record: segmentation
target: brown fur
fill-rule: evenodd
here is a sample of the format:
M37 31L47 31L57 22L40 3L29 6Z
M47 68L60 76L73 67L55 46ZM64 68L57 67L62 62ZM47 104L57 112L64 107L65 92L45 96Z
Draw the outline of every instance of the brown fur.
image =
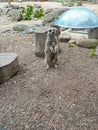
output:
M58 59L58 39L56 35L56 29L52 28L50 28L47 32L47 36L45 44L45 60L47 64L47 69L53 66L57 67Z

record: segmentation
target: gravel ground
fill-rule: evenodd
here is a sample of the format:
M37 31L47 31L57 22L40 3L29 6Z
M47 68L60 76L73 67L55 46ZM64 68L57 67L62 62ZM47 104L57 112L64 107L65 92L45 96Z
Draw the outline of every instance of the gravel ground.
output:
M74 46L73 48L69 48L67 43L60 43L61 51L59 54L59 63L58 68L51 68L48 72L46 69L46 65L44 61L44 58L40 58L35 56L35 48L34 44L35 42L34 35L32 34L25 35L21 34L1 33L0 36L0 52L14 52L18 54L20 67L19 72L12 78L3 84L0 85L0 130L98 130L98 63L98 59L95 57L90 59L90 50L82 47ZM1 23L0 27L3 27L3 23Z

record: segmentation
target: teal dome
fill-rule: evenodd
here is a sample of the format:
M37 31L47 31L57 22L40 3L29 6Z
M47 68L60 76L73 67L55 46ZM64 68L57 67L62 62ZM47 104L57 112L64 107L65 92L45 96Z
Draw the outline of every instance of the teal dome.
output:
M66 11L62 14L60 15L58 19L54 21L54 25L55 25L67 28L94 28L98 27L98 16L90 10L83 7L74 7Z

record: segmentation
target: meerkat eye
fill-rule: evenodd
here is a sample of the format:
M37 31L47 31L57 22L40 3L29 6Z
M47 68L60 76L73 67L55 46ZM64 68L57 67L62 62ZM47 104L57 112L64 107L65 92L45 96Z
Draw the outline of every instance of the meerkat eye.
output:
M50 33L52 30L49 30Z

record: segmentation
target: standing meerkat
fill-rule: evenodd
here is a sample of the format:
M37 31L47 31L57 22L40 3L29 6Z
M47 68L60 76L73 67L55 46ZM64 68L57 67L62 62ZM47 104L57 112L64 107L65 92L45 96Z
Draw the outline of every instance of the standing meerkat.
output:
M47 65L47 69L49 69L49 68L54 66L57 67L58 61L58 57L59 43L58 38L56 34L56 29L54 28L49 28L51 29L47 30L47 36L45 44L45 61Z

